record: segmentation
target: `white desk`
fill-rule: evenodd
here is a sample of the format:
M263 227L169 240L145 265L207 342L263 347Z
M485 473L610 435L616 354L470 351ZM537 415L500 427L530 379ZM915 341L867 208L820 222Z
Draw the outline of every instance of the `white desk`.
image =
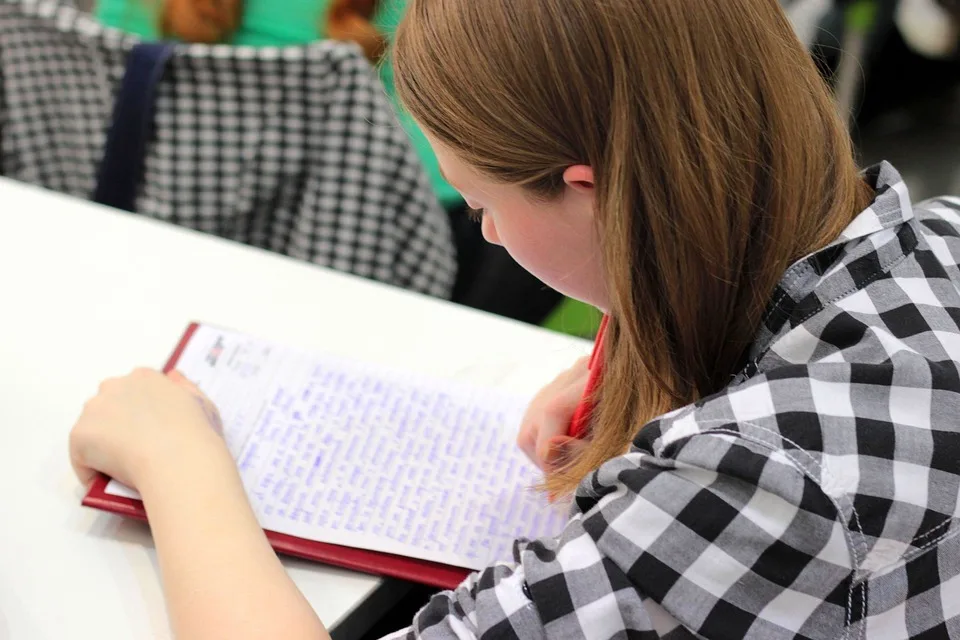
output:
M296 344L478 382L533 391L589 348L584 342L329 271L264 252L0 179L0 487L0 640L170 638L152 543L146 526L83 508L67 459L67 435L82 406L102 379L143 364L161 366L189 320L205 321ZM357 635L401 586L373 577L285 559L287 569L325 622L344 636Z

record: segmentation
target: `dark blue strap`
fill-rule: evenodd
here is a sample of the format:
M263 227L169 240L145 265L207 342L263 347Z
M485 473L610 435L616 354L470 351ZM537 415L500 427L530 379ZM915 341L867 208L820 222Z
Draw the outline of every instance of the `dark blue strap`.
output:
M156 91L169 59L174 51L174 45L169 43L146 43L136 45L129 54L126 71L114 107L112 123L108 132L93 199L99 203L129 211L134 211L137 192L143 176L145 151L154 121Z

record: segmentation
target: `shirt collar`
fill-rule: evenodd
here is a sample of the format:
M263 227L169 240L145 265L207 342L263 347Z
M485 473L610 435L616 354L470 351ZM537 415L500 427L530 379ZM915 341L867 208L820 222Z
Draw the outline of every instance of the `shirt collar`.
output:
M822 307L824 298L834 294L832 283L843 288L849 288L849 279L843 278L835 284L830 276L866 253L876 250L878 245L887 243L898 235L896 229L913 219L914 213L907 188L901 176L891 164L885 161L867 168L863 173L863 178L875 191L874 199L868 207L858 215L833 242L798 261L788 268L776 289L768 311L761 323L758 334L747 355L748 366L734 379L738 381L752 375L760 358L780 333L793 327L797 318L810 317L817 306ZM876 268L883 268L883 264L878 262Z
M915 216L907 187L898 171L887 160L866 169L863 173L864 178L870 186L874 188L876 194L872 203L851 222L837 239L827 248L865 237L878 231L905 223Z

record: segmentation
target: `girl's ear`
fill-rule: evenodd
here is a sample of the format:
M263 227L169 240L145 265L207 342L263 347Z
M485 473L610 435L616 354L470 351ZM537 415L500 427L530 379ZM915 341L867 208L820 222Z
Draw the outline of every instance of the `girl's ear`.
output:
M575 165L567 168L563 174L563 180L567 186L579 192L587 194L592 194L595 188L595 179L593 169L585 165Z
M327 15L327 24L325 30L329 38L337 40L354 42L360 45L368 59L373 63L378 63L386 51L387 45L387 40L373 25L371 21L375 14L378 4L377 0L334 0Z
M243 0L164 0L160 18L160 31L165 36L172 36L185 42L211 44L224 42L236 31L240 24L243 12Z

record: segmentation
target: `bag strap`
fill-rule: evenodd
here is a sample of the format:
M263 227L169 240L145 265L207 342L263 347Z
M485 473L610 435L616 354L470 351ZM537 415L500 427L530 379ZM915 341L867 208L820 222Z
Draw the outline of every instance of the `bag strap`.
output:
M143 43L135 46L128 55L127 67L115 102L111 125L108 132L93 198L95 202L131 212L135 211L136 197L143 177L145 153L154 122L155 104L157 89L175 48L172 43Z

